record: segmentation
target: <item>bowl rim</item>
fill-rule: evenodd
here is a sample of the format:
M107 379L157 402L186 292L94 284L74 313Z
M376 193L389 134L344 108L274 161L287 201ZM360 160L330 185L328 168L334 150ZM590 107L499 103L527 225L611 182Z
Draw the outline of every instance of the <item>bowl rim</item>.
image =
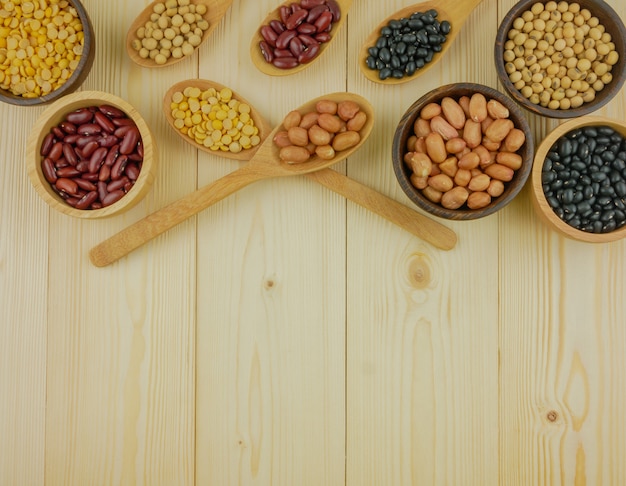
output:
M32 185L41 198L50 206L62 213L71 216L86 219L94 219L108 217L129 209L138 203L147 193L151 187L155 177L158 154L154 138L146 122L139 112L129 103L120 97L101 91L80 91L68 95L54 102L43 111L31 129L26 144L26 162L27 172ZM86 210L77 209L69 205L57 194L53 190L43 175L41 164L40 146L52 126L56 126L69 112L82 107L109 104L118 108L125 112L128 117L132 118L139 129L144 150L144 158L139 176L130 191L119 200L109 206L100 209Z
M593 233L580 230L569 225L554 213L545 196L541 179L545 157L556 141L564 135L578 128L589 126L609 125L626 138L626 123L619 120L601 116L586 116L578 119L569 120L559 125L547 134L537 147L533 164L533 169L531 175L531 198L535 211L547 225L553 228L564 236L580 241L592 243L602 243L615 241L626 237L626 225L609 233Z
M86 10L80 0L67 0L76 9L83 28L84 36L83 53L77 67L63 85L51 92L36 98L25 98L0 88L0 101L19 106L35 106L47 104L56 100L63 96L76 90L82 83L89 73L95 57L95 36L92 23Z
M617 30L616 32L611 31L612 40L616 45L616 49L620 55L618 63L612 69L613 79L609 84L604 86L601 99L597 97L593 102L585 103L579 107L566 110L555 110L532 103L520 93L510 80L504 68L503 47L508 33L515 18L519 16L533 4L538 2L545 4L552 0L519 0L505 15L499 25L494 44L494 61L499 80L509 95L521 106L532 113L545 117L560 119L574 118L589 114L596 111L611 101L621 89L626 79L626 29L620 17L610 5L602 0L593 0L594 4L590 10L592 14L597 16L593 9L601 8Z
M392 159L394 171L400 186L409 199L419 207L436 216L450 220L475 220L493 214L509 204L520 192L530 175L534 152L534 139L525 114L513 101L500 91L482 84L462 82L444 85L427 92L410 105L398 123L394 134L392 146ZM411 184L408 172L402 157L406 151L401 145L401 141L413 128L413 124L419 115L418 108L425 106L428 102L439 101L446 96L455 96L450 90L466 92L480 92L488 98L492 98L501 102L508 108L510 113L509 118L515 120L515 127L523 131L526 137L523 147L524 152L522 167L515 171L514 179L510 182L502 195L493 199L489 205L480 209L448 209L427 199L422 193Z

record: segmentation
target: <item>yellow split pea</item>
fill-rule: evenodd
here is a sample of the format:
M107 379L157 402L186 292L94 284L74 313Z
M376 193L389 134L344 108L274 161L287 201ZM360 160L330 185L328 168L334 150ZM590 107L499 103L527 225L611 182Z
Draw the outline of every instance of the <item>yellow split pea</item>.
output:
M83 27L76 10L67 0L56 0L38 1L21 0L7 1L3 0L0 4L0 87L16 95L26 98L35 98L49 93L61 87L70 77L78 65L81 58L84 44Z
M174 126L182 133L186 135L197 143L211 150L238 153L243 150L252 148L260 143L258 129L250 115L250 106L237 100L229 88L218 90L211 88L203 91L197 87L186 87L182 92L178 91L173 94L170 106L171 114L174 119Z

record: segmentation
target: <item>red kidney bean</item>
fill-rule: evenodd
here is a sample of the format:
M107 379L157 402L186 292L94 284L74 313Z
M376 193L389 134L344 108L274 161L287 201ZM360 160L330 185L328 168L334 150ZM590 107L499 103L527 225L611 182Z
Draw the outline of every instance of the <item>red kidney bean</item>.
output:
M93 115L90 109L82 108L66 115L66 120L74 124L79 125L86 123L92 119Z
M279 10L280 20L284 23L286 22L287 18L291 15L292 11L291 7L287 6L281 6Z
M82 135L93 135L100 134L102 130L100 126L98 124L94 123L84 123L86 124L79 125L76 132Z
M260 49L263 56L266 62L270 63L272 62L274 58L274 54L272 50L270 45L265 41L261 41L259 44Z
M303 9L295 12L289 16L287 20L284 24L287 30L293 30L304 21L307 17L309 13L307 10Z
M74 167L70 166L60 168L56 169L56 173L57 177L62 178L73 178L81 175L80 171Z
M329 11L322 13L314 23L314 25L317 29L318 32L322 32L326 30L330 26L333 19L333 14Z
M282 22L275 19L269 22L271 23L269 24L276 34L278 35L283 32L286 28L285 24Z
M298 60L294 57L276 57L272 63L275 67L282 69L290 69L299 65Z
M316 27L312 24L306 22L301 24L296 29L299 34L305 34L309 35L311 34L315 34L317 31Z
M125 194L126 193L122 190L115 190L117 191L110 192L107 194L101 202L104 208L113 204L122 198Z
M76 149L77 153L79 149L81 154L82 154L83 158L89 158L96 149L101 146L98 142L98 141L93 140L95 141L91 141L85 145L82 149L78 148Z
M278 49L287 49L290 41L298 34L295 30L286 30L277 37L275 47Z
M326 0L326 4L327 4L333 16L333 22L337 22L340 20L341 16L341 9L339 5L336 1L337 0Z
M88 209L98 198L98 193L94 190L84 195L75 205L75 208L80 209Z
M55 192L71 205L80 209L96 209L113 204L132 188L140 173L144 155L144 149L139 130L133 120L116 108L108 105L96 107L82 108L69 114L45 136L40 147L42 173Z
M297 3L292 3L291 6L291 12L293 13L297 11L297 10L301 10L303 8Z
M316 34L314 38L317 42L322 43L328 42L331 38L331 37L330 33L326 32L323 32Z
M275 49L274 52L275 57L277 58L294 57L292 53L289 49Z
M130 180L127 176L123 176L123 177L117 180L114 180L108 184L106 188L108 192L111 192L116 190L123 189L124 187Z
M58 178L55 170L54 163L52 159L45 157L42 163L42 170L43 174L46 179L50 184L54 184Z
M298 58L303 51L304 51L305 47L303 43L299 38L300 37L294 37L290 42L289 46L289 50L292 54L294 57Z
M323 12L325 12L329 11L329 8L325 4L323 5L319 5L315 7L310 10L306 19L306 22L310 24L314 24L315 22L320 16Z
M103 163L108 153L108 149L105 147L98 147L92 154L89 160L88 171L92 173L99 171L100 167Z
M77 130L77 129L76 125L70 122L66 121L60 123L59 127L66 133L64 134L75 134Z
M116 127L111 120L111 119L101 112L96 112L94 115L94 120L105 132L112 133L115 131Z
M126 118L126 114L121 110L113 106L104 104L96 108L102 113L106 115L111 118Z
M297 59L299 63L304 64L309 62L315 58L319 52L320 44L316 43L307 47L306 49L301 52Z
M77 183L78 187L86 191L95 191L96 189L96 185L91 181L89 181L79 177L76 177L72 179Z
M304 35L304 34L300 36L299 37L301 41L302 41L304 45L308 47L319 43L312 37L308 35Z
M325 0L301 0L300 2L300 6L305 9L311 10L313 8L317 6L323 5L325 4Z
M270 25L266 25L261 28L260 33L264 40L272 47L276 47L276 42L279 35Z
M125 155L120 155L113 166L111 167L110 176L111 180L115 181L121 178L124 172L126 166L128 162L128 157Z
M57 179L55 183L56 188L60 191L65 193L69 195L76 195L78 191L78 186L74 180L68 178L62 177Z
M121 154L129 154L136 150L136 147L139 140L140 136L139 132L137 128L133 128L127 132L122 140L120 144L120 150L119 148Z
M78 162L78 157L74 149L70 144L64 143L62 145L63 154L65 158L70 165L75 166Z
M53 133L51 132L45 136L40 149L40 155L44 156L45 158L49 154L55 142L55 138Z

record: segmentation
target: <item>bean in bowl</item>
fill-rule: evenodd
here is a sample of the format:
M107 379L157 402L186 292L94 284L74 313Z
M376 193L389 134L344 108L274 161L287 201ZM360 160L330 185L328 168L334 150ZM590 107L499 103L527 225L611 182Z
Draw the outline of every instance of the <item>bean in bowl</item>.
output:
M130 191L139 177L143 161L143 146L140 132L134 121L121 110L113 106L104 104L96 106L83 107L68 113L58 125L52 127L41 143L39 152L41 156L41 168L43 175L52 188L68 205L80 210L100 209L114 204Z
M542 188L547 202L557 216L567 224L579 230L591 233L609 233L626 225L626 138L612 127L605 125L592 125L574 129L564 134L552 145L543 163L541 176Z

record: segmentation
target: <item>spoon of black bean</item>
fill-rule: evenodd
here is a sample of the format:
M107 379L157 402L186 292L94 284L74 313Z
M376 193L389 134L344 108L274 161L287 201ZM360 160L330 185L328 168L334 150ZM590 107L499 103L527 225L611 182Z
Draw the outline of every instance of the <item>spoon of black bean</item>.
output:
M410 81L424 73L438 62L449 48L471 12L483 0L446 0L442 1L428 1L402 8L385 19L372 31L363 44L359 56L359 63L362 73L373 82L388 84L398 84Z

